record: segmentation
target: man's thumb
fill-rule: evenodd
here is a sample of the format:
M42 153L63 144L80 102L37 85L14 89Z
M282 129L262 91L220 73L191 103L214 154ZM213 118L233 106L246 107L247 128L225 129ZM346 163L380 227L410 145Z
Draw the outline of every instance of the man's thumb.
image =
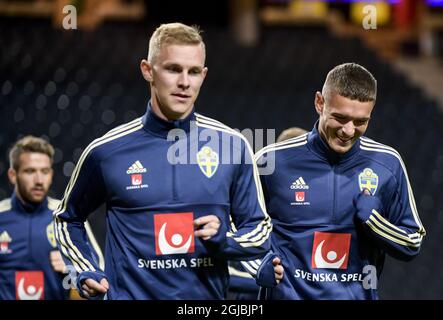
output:
M276 257L277 258L274 258L272 262L274 266L276 266L280 264L281 262L280 258Z
M107 291L109 288L109 284L108 282L104 277L100 282L101 285L106 288Z

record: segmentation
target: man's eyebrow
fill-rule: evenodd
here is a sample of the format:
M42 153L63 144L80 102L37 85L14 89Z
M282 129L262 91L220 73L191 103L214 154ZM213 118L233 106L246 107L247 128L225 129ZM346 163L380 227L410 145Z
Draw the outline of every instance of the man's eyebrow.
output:
M174 62L169 62L167 61L163 63L164 68L165 67L175 67L184 68L187 66L184 66L178 63ZM205 66L195 65L193 66L189 66L189 69L198 69L202 70L204 67Z
M334 112L335 113L331 113L332 116L342 118L349 118L355 120L359 120L364 121L372 119L369 117L355 118L342 114Z
M163 65L163 66L168 67L183 67L179 64L174 62L165 62Z

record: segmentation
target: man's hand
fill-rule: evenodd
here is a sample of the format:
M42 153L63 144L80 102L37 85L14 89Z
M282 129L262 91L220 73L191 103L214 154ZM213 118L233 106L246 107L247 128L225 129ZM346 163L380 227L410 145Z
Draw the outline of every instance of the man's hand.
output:
M380 199L372 194L366 187L360 193L355 195L353 202L356 212L355 218L357 223L365 223L369 219L372 214L373 210L375 210L380 213L383 211L383 206Z
M66 266L62 257L60 251L56 250L50 252L50 262L52 267L54 271L62 273L64 273L68 270L66 270Z
M220 221L218 217L214 215L208 215L195 219L194 222L194 226L196 230L195 230L194 234L196 237L200 237L204 240L209 240L212 236L216 235L219 229L220 225Z
M274 271L275 277L277 284L283 279L284 273L284 269L282 265L281 266L281 261L279 257L275 257L272 262L272 263L274 267Z
M267 288L272 288L279 284L282 279L283 279L284 269L281 263L281 259L277 253L270 251L263 257L260 265L257 271L256 277L256 281L257 285Z
M109 286L108 282L105 278L101 279L100 283L92 279L88 278L83 283L81 287L84 295L87 298L95 296L99 294L103 294L107 292L109 288Z

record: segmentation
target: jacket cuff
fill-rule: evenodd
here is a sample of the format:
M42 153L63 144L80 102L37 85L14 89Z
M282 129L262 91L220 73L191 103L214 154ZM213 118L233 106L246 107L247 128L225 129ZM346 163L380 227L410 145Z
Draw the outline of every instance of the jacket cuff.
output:
M94 280L99 283L103 279L107 279L105 274L103 272L99 271L85 271L80 273L77 277L76 286L78 292L81 297L84 298L91 300L103 300L104 296L106 295L105 293L101 294L98 294L94 296L85 296L83 292L82 285L87 279L91 279Z
M258 286L269 288L275 287L277 285L277 281L275 278L274 266L272 262L275 258L280 256L277 253L269 252L262 260L256 276L256 282Z

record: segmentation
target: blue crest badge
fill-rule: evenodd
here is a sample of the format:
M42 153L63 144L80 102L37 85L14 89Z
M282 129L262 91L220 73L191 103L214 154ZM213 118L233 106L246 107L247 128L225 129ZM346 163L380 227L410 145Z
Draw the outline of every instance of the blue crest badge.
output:
M215 173L217 170L219 163L219 157L217 153L212 150L209 146L204 146L197 154L197 162L199 166L199 167L203 173L207 178L211 178Z
M362 191L366 188L370 191L372 195L374 195L377 189L379 180L378 176L373 170L369 168L365 168L359 175L359 183L360 191Z

